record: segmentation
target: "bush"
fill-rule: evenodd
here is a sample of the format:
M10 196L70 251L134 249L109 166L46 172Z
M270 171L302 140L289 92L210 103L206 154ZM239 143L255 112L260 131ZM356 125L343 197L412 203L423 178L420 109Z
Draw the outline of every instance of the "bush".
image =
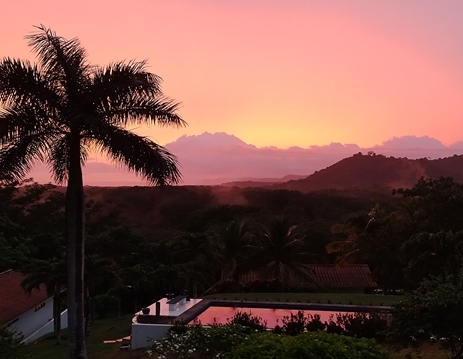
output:
M283 325L282 326L282 330L285 334L294 336L303 333L305 329L307 323L307 319L305 316L303 311L299 310L296 314L290 313L290 316L284 316L282 320Z
M11 332L4 326L0 325L0 353L1 358L16 359L23 359L31 357L31 353L28 348L22 342L23 338L19 335L15 333Z
M262 318L258 316L254 316L250 313L239 311L231 318L227 318L227 324L234 324L243 326L249 328L254 331L263 331L267 329L267 322L262 319Z
M307 318L306 329L309 332L316 331L320 331L318 330L324 331L326 328L327 324L321 321L320 315L316 314L312 315L313 314L309 314Z
M387 319L385 315L381 315L376 313L351 313L343 314L339 313L335 316L331 315L327 322L322 322L319 314L305 316L303 311L299 311L295 314L291 313L290 316L283 317L281 326L277 325L273 330L273 333L278 334L297 335L305 332L326 331L327 333L332 334L351 336L359 338L366 338L375 339L379 341L384 341L388 327Z
M243 341L250 335L251 329L240 325L232 324L227 325L214 325L209 328L205 328L200 325L192 326L175 326L174 329L169 331L166 340L155 342L148 352L150 356L154 355L158 358L169 359L209 359L222 357Z
M268 333L254 334L240 344L232 350L228 358L233 359L273 359L275 358L284 359L387 359L388 355L378 346L374 340L368 339L361 339L336 335L331 335L324 332L312 332L291 336L280 336Z
M388 325L386 317L376 313L356 313L354 314L341 314L337 316L337 324L344 328L344 335L357 337L358 338L368 338L375 339L380 342L384 341Z

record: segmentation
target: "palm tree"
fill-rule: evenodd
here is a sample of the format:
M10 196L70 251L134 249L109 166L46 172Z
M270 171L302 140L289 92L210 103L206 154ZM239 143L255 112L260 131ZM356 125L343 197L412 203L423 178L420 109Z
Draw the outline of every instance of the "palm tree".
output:
M278 216L271 219L269 225L262 225L260 230L255 237L261 242L256 248L255 257L250 259L254 262L254 266L265 273L270 273L275 280L277 280L283 291L289 278L298 278L307 280L311 280L311 271L307 264L311 261L316 260L316 256L310 253L302 252L303 242L304 237L300 232L297 225L291 224L288 219L282 216Z
M365 242L371 242L372 235L376 230L384 225L388 220L388 216L380 205L376 204L368 213L365 211L355 212L347 216L343 223L334 224L331 228L331 233L341 235L346 238L329 243L325 248L328 253L334 253L339 255L336 261L337 264L344 265L364 260L364 255L361 250L362 246Z
M364 211L353 213L347 216L343 223L336 223L331 228L331 233L342 236L344 238L332 242L325 246L328 254L333 253L338 255L336 262L339 264L349 264L355 262L361 258L359 251L359 243L366 234L366 228L370 219L368 213Z
M24 270L26 276L21 284L25 291L26 291L30 294L33 289L40 289L43 284L46 291L49 296L53 296L53 307L54 331L57 345L61 343L61 295L66 283L66 265L64 259L56 259L52 260L36 260L30 263Z
M249 245L253 235L251 228L248 222L243 220L239 221L233 221L230 223L219 233L222 245L222 249L221 254L223 262L223 266L222 271L231 276L235 282L238 278L241 269L241 265L248 259Z
M122 165L156 185L176 183L181 179L176 158L164 148L145 137L137 135L126 129L127 124L158 124L166 126L181 126L186 123L176 113L178 105L163 95L160 86L161 78L146 71L146 62L117 62L104 67L89 65L85 51L77 38L66 40L42 25L38 27L38 31L25 37L40 61L37 65L20 59L4 58L0 63L0 153L0 166L3 176L12 179L22 179L36 161L47 163L57 183L67 183L65 210L67 248L69 334L70 358L86 358L84 322L84 236L85 228L82 166L92 150L103 154L116 163Z
M215 232L216 239L220 245L219 250L219 259L221 263L221 275L219 280L202 294L206 294L216 290L226 282L230 282L237 291L239 288L239 275L245 270L244 266L250 255L250 246L253 235L252 229L248 221L242 220L234 220L224 226L219 226Z

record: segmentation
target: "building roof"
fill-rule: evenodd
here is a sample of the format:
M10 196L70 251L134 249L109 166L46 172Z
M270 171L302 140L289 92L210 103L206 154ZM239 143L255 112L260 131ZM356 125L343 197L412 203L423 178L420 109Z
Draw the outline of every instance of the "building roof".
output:
M22 273L11 270L0 273L0 325L8 323L18 317L25 312L37 306L49 298L45 290L40 290L34 289L30 295L20 286L25 277Z
M311 288L376 288L377 284L374 280L367 264L344 265L346 266L332 265L306 265L307 276L304 280L301 275L297 276L292 273L286 273L286 282L290 287ZM244 273L239 276L239 282L242 284L248 284L254 282L270 282L276 279L269 270L261 270ZM231 280L231 275L223 274L223 280Z
M377 287L377 283L373 279L369 268L367 264L357 264L355 265L338 266L336 265L313 265L309 266L313 272L313 278L319 287L350 288L358 287L369 288L373 288Z

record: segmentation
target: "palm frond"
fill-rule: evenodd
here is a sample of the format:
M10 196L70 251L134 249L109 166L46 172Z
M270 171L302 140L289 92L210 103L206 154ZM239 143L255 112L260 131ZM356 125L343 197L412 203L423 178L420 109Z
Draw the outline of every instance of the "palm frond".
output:
M21 180L36 162L37 160L42 162L46 159L44 155L48 150L47 146L46 135L40 133L33 135L24 135L0 149L0 171L9 178L12 178L16 180Z
M30 294L35 289L41 290L43 285L45 287L46 291L49 296L53 295L57 284L62 287L66 281L66 264L64 259L54 259L50 261L46 260L34 260L27 266L24 269L26 276L20 285Z
M32 102L41 104L41 107L48 104L54 104L58 103L58 98L56 93L50 85L51 81L42 74L36 65L32 65L29 61L24 61L8 58L4 58L0 63L0 100L9 107L8 104L13 104L20 108L25 105L30 105Z
M341 266L345 266L359 261L361 257L360 254L359 249L354 249L337 258L335 264Z
M180 174L178 167L177 158L173 155L165 148L146 138L135 134L127 130L101 122L99 126L95 126L88 131L84 135L86 141L93 141L100 152L106 154L108 158L118 164L122 165L153 184L158 185L174 184L180 181Z
M54 145L48 155L47 161L55 181L60 184L66 181L70 165L69 158L70 160L70 153L69 142L67 136L62 136L56 139Z
M335 241L326 245L325 250L326 248L327 253L343 253L348 252L355 248L355 242L349 241Z
M102 115L109 121L113 123L122 125L133 124L141 124L167 126L181 127L187 124L176 112L178 110L179 104L165 97L159 96L155 98L150 98L138 96L131 97L122 98L117 101L102 101L99 110Z
M80 41L76 38L68 40L62 37L58 36L50 29L42 25L36 27L38 31L24 37L28 40L28 44L37 55L44 70L48 74L55 74L62 84L66 84L69 89L78 84L88 83L90 68L87 62L85 49L81 46Z
M103 68L98 68L94 70L92 85L92 93L94 94L96 102L101 102L108 105L114 102L118 102L124 98L129 98L135 95L152 97L162 95L160 83L163 81L159 76L146 71L146 61L136 62L138 61L131 61L127 62L119 62L110 64Z
M0 149L16 141L23 136L34 136L40 134L52 133L52 130L47 125L48 120L47 115L43 109L37 108L32 108L29 106L25 106L18 111L10 108L4 109L0 109Z

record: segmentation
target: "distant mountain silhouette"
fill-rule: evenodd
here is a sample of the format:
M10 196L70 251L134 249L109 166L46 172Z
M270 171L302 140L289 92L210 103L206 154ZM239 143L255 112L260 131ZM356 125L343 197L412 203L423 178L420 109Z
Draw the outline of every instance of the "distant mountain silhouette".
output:
M294 174L305 177L343 159L361 151L365 153L372 151L388 156L405 157L413 159L427 157L432 159L450 156L463 153L463 141L447 146L443 144L438 140L427 136L411 136L395 137L370 148L361 148L355 144L332 143L321 146L310 146L306 148L294 147L283 149L272 147L264 147L260 148L246 143L235 136L224 133L205 133L194 136L183 136L174 142L166 144L166 148L178 156L186 184L196 184L209 185L226 184L227 186L250 187L269 185L269 182L279 183L283 177L289 174Z
M296 190L304 192L332 189L354 189L378 191L389 191L394 188L411 187L423 176L432 178L447 177L453 177L456 181L463 182L463 155L456 155L446 158L431 160L425 158L413 159L389 157L372 153L364 156L360 153L344 159L303 179L295 180L280 184L275 184L270 188Z
M184 185L219 185L225 183L229 186L248 187L262 186L285 181L284 176L291 174L300 177L292 177L293 180L306 177L356 153L373 151L387 156L404 157L411 159L424 158L432 159L449 157L455 154L463 154L463 140L448 146L433 138L425 136L420 137L412 136L395 137L371 148L361 148L355 144L332 143L325 145L313 145L306 148L294 147L283 149L275 147L258 147L246 143L237 137L222 132L213 134L206 132L199 135L186 135L164 146L178 157ZM84 181L85 185L108 186L146 185L147 183L122 167L114 166L106 161L104 156L91 155L84 168ZM51 180L48 167L38 163L30 174L38 183L47 183Z
M242 188L253 187L266 187L273 184L286 182L305 178L308 176L298 175L288 175L281 178L244 178L237 181L227 182L220 184L223 186L230 186Z

